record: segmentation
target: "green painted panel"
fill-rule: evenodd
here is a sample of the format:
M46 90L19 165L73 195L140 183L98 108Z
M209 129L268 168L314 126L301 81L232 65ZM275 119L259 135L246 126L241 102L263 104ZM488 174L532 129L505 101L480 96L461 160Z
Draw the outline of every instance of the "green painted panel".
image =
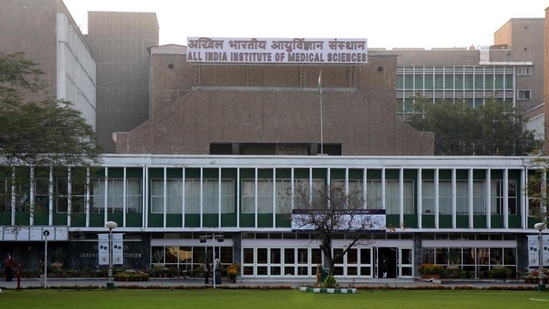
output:
M377 169L367 169L367 179L381 179L381 170Z
M185 169L185 177L188 178L199 178L200 176L200 169L196 168L187 168L189 169Z
M443 179L447 180L451 179L451 174L452 176L451 170L447 169L440 169L439 172L439 179Z
M142 227L142 214L140 213L132 213L130 214L126 214L126 223L127 227Z
M221 226L224 227L236 227L237 225L237 218L236 214L232 213L233 214L222 214L221 221Z
M167 170L167 177L170 178L178 178L178 179L182 178L182 169L180 168L170 168L168 169Z
M503 215L491 215L491 228L503 228L504 226L503 221L504 223L504 219Z
M272 180L273 174L273 170L271 169L260 169L259 168L258 173L259 178L271 178Z
M519 215L509 215L509 228L521 228L521 219Z
M397 169L386 169L385 176L386 174L386 179L399 179L399 170Z
M264 228L273 227L273 218L272 214L258 214L258 227Z
M450 215L439 215L439 228L452 228L452 216Z
M309 177L309 169L297 168L299 169L294 169L294 177L297 178L308 179Z
M418 222L418 217L415 215L404 215L404 224L405 228L417 228L419 227Z
M320 178L327 179L327 169L314 168L312 171L312 174L313 178L317 179Z
M352 179L363 179L363 169L349 169L349 178Z
M330 171L332 180L333 179L345 179L345 169L331 169Z
M434 179L434 170L422 170L422 179L427 179L431 180Z
M486 179L486 170L473 170L473 178L476 180L482 180Z
M215 168L216 169L210 168L204 168L203 171L203 177L206 178L218 178L219 176L219 169Z
M86 218L85 214L79 213L77 214L73 214L71 217L71 227L85 227L86 225ZM39 224L37 223L36 222L36 215L35 217L35 224Z
M46 213L37 213L34 215L34 219L35 225L48 225L49 223L49 215ZM3 225L1 218L0 220L0 225Z
M103 214L93 213L94 214L90 214L90 227L104 227L105 223L104 220L104 216Z
M386 225L389 229L389 227L400 228L400 226L401 224L399 215L386 215Z
M276 175L277 179L289 179L291 176L291 169L276 169Z
M186 214L185 217L185 227L200 227L200 214Z
M163 227L163 215L161 214L149 214L148 221L148 226L151 227Z
M180 214L167 214L166 217L166 226L169 227L182 227L182 215Z
M119 225L117 226L122 226L123 220L123 214L121 213L116 213L112 214L108 214L107 222L108 221L113 221L117 223Z
M240 219L240 226L243 227L254 227L255 225L255 215L253 214L241 214Z
M0 225L11 225L11 217L10 213L6 212L2 212L1 214L0 212Z
M456 224L457 228L469 228L469 216L467 215L457 215L456 218Z
M64 214L54 213L53 216L53 225L67 225L67 215L65 212ZM16 218L16 223L17 221L17 216Z
M276 222L276 227L279 228L290 228L291 226L291 221L287 215L281 214L277 214L275 218Z
M422 228L434 228L435 226L435 216L433 215L422 215Z
M473 215L473 224L474 228L485 228L487 227L486 220L486 215Z
M533 229L535 224L541 222L541 220L537 218L533 217L528 217L528 228L529 228Z
M219 225L219 216L216 214L203 214L203 226L206 227L218 227Z

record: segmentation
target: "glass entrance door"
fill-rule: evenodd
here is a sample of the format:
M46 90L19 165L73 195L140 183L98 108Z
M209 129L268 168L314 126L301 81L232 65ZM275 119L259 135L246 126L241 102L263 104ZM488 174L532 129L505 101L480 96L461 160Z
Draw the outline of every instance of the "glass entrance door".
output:
M413 249L411 248L398 248L397 252L399 253L398 256L398 261L397 265L398 271L398 277L405 278L409 278L413 277Z

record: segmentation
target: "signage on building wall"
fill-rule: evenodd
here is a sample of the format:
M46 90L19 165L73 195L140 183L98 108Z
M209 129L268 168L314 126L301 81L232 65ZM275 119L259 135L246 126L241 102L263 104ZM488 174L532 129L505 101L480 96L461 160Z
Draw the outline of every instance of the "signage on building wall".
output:
M121 233L112 234L112 259L113 265L123 265L123 239ZM109 234L98 234L98 253L99 265L109 265Z
M528 267L539 267L539 235L528 235ZM542 235L542 251L543 265L544 267L549 265L549 235Z
M384 209L373 209L355 210L333 214L331 213L327 214L320 211L316 215L314 210L294 209L292 211L292 230L299 231L316 230L316 225L312 222L321 222L326 220L326 219L335 221L331 223L336 229L343 230L351 230L364 231L368 230L375 231L386 230L386 217ZM318 219L314 217L318 215Z
M228 63L288 63L335 64L367 63L367 39L307 39L303 38L283 39L261 38L222 38L192 37L187 39L187 62Z

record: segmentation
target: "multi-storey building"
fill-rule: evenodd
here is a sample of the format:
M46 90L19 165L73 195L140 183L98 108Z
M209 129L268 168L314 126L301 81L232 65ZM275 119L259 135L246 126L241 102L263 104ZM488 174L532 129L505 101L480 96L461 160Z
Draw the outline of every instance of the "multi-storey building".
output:
M525 112L531 120L529 129L536 130L541 139L544 135L538 123L543 121L543 108L538 108L544 104L544 18L512 18L494 33L494 44L486 47L454 48L413 49L397 48L391 50L371 49L369 54L390 54L397 55L397 89L398 113L403 118L412 111L411 105L418 96L436 101L441 100L462 100L472 107L482 106L487 98L494 98L499 101L506 101Z
M96 124L96 64L90 53L90 46L66 8L62 0L23 0L19 1L3 1L0 22L0 51L11 53L16 52L24 52L27 58L33 60L44 73L42 77L48 86L47 93L57 99L71 101L74 108L80 111L87 122L95 128ZM30 98L36 100L35 96Z
M394 98L407 105L409 96L420 90L424 97L456 99L462 97L475 107L492 95L501 100L524 101L524 110L537 106L537 87L521 84L538 73L537 60L511 57L520 44L502 47L506 40L497 38L495 46L487 50L420 51L395 55L397 51L359 51L362 41L276 42L268 46L285 46L277 52L294 62L239 62L251 46L261 46L261 40L248 42L206 41L205 46L248 44L246 50L224 55L234 63L223 63L223 53L208 53L185 46L144 46L120 38L141 33L118 29L112 21L125 20L143 30L148 42L154 43L158 33L156 17L145 15L95 13L90 14L90 42L92 53L100 65L97 92L104 104L102 140L113 138L118 154L103 155L101 166L87 171L74 166L65 170L26 166L0 177L0 252L11 251L26 268L37 267L38 257L43 255L45 229L49 231L49 251L64 247L66 267L95 267L98 263L98 234L107 233L106 221L117 221L116 233L124 233L124 266L146 268L158 263L191 271L203 262L204 254L215 250L223 263L242 263L242 276L271 278L290 277L312 277L322 257L317 241L308 233L293 229L280 192L291 192L297 182L327 186L336 184L362 191L365 209L384 209L386 226L397 227L373 234L336 263L335 274L349 278L378 278L380 257L389 259L389 277L410 278L418 275L417 266L422 263L460 266L473 277L483 278L491 267L504 265L519 273L530 266L528 241L541 206L529 198L525 188L533 167L528 157L434 157L432 134L416 131L399 119ZM336 52L340 63L321 62L328 59L309 50L297 53L287 50L320 44L348 50ZM200 242L201 235L223 234L224 243ZM148 89L143 88L143 59L149 59ZM345 238L334 240L333 250L340 251L346 244ZM133 95L139 97L139 106L126 115L124 108L131 109ZM142 104L144 94L150 97L148 115ZM137 80L127 84L124 71ZM443 55L454 61L437 61ZM150 57L142 56L146 48Z

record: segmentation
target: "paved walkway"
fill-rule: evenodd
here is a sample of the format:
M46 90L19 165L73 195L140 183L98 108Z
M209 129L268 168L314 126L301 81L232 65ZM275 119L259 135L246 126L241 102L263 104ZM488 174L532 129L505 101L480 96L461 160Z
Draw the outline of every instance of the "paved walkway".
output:
M527 284L522 281L516 280L505 281L501 280L436 280L432 282L419 279L392 279L362 279L358 280L348 279L337 280L341 287L379 286L402 287L427 286L431 285L454 286L474 286L480 288L492 286L525 286L536 287L536 284ZM238 278L236 283L228 283L227 280L222 280L222 285L270 286L287 286L296 287L314 284L314 278L306 279L302 278L296 279L256 279ZM152 278L148 281L142 282L114 282L115 286L204 286L204 278ZM48 278L47 283L50 288L54 288L62 286L106 286L108 278ZM36 278L29 279L21 279L20 284L20 288L36 287L40 287L40 279ZM0 281L0 289L13 289L17 288L17 277L11 282Z

